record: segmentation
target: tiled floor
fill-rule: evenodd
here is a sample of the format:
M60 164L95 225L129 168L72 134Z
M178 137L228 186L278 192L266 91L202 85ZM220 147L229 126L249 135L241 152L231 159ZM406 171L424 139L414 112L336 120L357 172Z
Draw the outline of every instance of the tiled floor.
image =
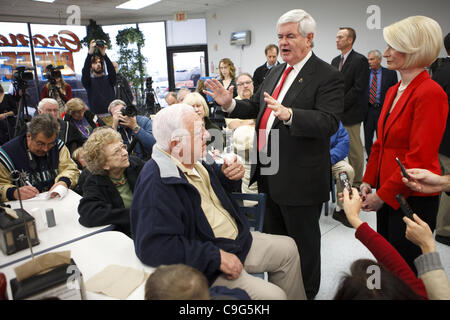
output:
M375 259L373 256L360 241L355 238L355 230L345 227L339 222L333 219L331 215L335 206L330 206L330 213L327 217L322 213L320 224L322 236L321 249L322 266L321 275L321 284L319 292L316 297L317 300L331 300L336 292L343 274L349 272L349 268L352 262L358 259L363 258ZM449 278L450 278L450 247L437 242L437 250L439 253L443 264ZM376 230L376 217L375 212L364 212L362 210L360 215L363 221L367 222L370 226Z

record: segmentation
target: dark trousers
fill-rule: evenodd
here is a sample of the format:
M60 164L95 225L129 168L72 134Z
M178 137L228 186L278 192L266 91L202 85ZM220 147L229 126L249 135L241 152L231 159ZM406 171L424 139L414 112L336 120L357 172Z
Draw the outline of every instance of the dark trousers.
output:
M414 263L414 261L418 256L422 254L420 247L419 247L405 237L406 225L403 220L404 215L400 208L397 211L385 203L382 208L377 213L377 232L383 236L400 254L405 260L414 272L417 273ZM406 200L412 209L421 219L427 223L432 231L435 229L436 223L436 218L439 205L439 196L421 197L416 197L408 197Z
M303 280L306 294L308 299L313 299L319 291L321 274L321 258L320 254L321 244L321 235L319 223L321 212L322 204L310 206L286 206L275 203L270 197L268 190L263 191L260 187L260 192L268 193L263 230L266 233L290 236L296 243L299 253Z
M370 156L371 148L373 144L374 133L377 132L377 125L378 121L381 111L381 105L378 107L374 107L370 105L369 104L366 116L364 122L364 131L365 147L368 157Z

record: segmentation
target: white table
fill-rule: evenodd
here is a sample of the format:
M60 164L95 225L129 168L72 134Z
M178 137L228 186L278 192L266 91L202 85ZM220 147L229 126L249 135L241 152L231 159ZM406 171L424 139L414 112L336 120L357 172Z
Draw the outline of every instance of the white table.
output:
M81 273L85 282L91 277L101 271L109 265L115 264L121 266L130 267L150 273L154 272L154 268L144 265L137 257L135 253L133 241L123 233L115 231L108 231L99 233L83 239L52 250L52 252L71 250L71 257L75 262ZM12 299L10 284L10 279L15 278L14 268L24 262L20 262L0 270L6 276L8 284L8 298ZM145 281L129 295L128 300L143 300L145 291ZM86 298L89 300L98 300L115 299L104 295L86 291Z
M41 244L32 247L34 255L38 255L44 253L52 249L97 233L113 229L111 225L88 228L81 225L78 221L79 216L78 211L78 206L81 196L69 189L67 195L62 199L34 200L23 200L23 207L27 212L34 216L36 220L37 234ZM14 263L31 257L31 253L29 249L25 249L10 255L6 255L0 250L0 269ZM54 211L56 226L47 228L44 210L51 207ZM20 201L12 201L7 203L14 209L20 208Z

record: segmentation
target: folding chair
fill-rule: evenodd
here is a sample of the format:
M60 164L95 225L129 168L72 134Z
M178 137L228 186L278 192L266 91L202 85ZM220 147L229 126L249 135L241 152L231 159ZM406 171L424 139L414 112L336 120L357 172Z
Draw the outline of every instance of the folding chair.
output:
M253 194L245 193L232 193L232 199L236 200L240 208L240 212L245 214L247 216L250 226L251 231L257 231L262 232L264 219L264 215L266 202L266 194L264 193ZM258 201L255 206L244 206L244 200Z

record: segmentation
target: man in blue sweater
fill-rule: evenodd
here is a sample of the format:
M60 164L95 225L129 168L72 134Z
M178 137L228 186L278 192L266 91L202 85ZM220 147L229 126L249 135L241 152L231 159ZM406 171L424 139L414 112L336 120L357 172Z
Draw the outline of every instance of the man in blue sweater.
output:
M230 192L240 190L240 183L245 171L243 166L235 156L224 160L222 167L216 164L210 165L201 159L206 155L206 142L209 135L201 120L192 107L184 104L177 104L159 111L153 122L153 131L156 141L151 159L145 165L138 178L130 211L132 235L135 245L136 254L143 263L155 267L180 263L189 265L198 269L204 274L211 286L225 286L231 289L240 288L246 291L252 299L306 299L303 283L297 246L292 238L285 236L273 235L250 231L246 216L240 213L237 205L230 197ZM259 273L267 271L269 283L248 273Z
M109 113L112 115L112 128L120 133L125 143L129 149L130 145L134 145L132 150L132 154L145 161L151 157L153 145L156 143L152 133L152 122L150 118L138 115L134 116L122 115L122 109L126 107L124 100L116 99L111 102L108 108Z
M94 39L90 43L89 50L82 72L82 83L87 92L90 111L98 115L103 115L108 113L108 106L115 98L116 71L110 59L106 54L106 45L99 47ZM100 53L100 56L93 54L96 47ZM107 76L105 73L105 63L107 70Z

